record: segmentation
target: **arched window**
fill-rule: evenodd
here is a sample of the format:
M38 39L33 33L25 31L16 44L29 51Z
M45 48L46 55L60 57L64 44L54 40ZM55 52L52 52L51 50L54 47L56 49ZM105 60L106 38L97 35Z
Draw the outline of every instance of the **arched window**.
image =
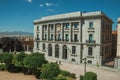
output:
M57 43L55 46L55 57L58 58L59 58L59 45Z
M48 46L48 56L52 56L52 45L50 43Z
M64 44L63 49L62 59L67 59L67 46L65 45Z

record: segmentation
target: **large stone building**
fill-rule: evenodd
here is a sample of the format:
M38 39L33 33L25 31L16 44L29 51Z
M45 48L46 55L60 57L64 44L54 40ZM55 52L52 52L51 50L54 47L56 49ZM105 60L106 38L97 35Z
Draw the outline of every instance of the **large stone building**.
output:
M40 19L34 21L34 52L39 52L45 55L45 57L49 57L49 58L58 60L63 61L78 63L82 63L84 62L83 59L86 58L87 58L87 63L92 64L97 64L101 65L104 63L105 59L111 55L112 41L111 39L112 35L112 20L102 12L101 11L98 11L94 12L75 12L62 14L50 16L43 17Z
M119 69L120 71L120 18L118 18L117 33L117 52L115 60L115 68Z

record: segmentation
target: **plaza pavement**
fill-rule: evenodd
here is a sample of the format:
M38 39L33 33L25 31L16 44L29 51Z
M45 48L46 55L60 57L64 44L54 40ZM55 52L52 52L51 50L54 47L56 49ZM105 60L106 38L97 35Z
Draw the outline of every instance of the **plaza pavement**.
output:
M6 71L0 71L0 80L36 80L36 78L32 75L25 75L22 73L10 73Z
M86 70L87 72L90 71L95 72L97 75L97 80L120 80L120 71L117 70L113 68L107 67L99 67L87 64ZM79 80L79 76L82 75L84 75L84 64L78 64L66 62L61 62L60 67L63 71L64 70L68 71L72 73L75 73L76 75L76 80ZM49 61L52 62L56 62L56 61L50 58L45 58Z

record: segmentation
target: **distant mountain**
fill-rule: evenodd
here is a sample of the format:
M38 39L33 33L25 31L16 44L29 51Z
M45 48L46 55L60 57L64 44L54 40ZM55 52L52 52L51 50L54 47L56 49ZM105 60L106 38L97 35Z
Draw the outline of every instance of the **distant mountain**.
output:
M9 32L5 31L7 32L0 32L0 35L32 35L34 34L29 32L17 31Z

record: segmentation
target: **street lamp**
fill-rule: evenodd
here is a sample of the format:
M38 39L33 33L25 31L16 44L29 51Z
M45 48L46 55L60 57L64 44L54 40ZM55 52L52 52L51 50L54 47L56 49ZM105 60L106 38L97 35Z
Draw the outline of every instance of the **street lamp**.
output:
M87 58L83 58L82 60L84 60L84 76L86 73L86 67L87 61L86 63Z

